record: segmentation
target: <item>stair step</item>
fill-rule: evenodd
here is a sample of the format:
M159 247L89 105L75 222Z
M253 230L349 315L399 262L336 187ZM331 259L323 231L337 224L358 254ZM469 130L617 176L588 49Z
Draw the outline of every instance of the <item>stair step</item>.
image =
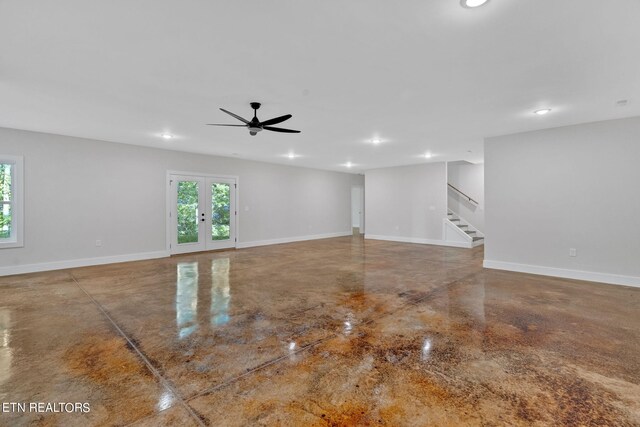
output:
M460 220L461 219L453 218L451 219L450 220L450 221L455 222L459 222Z
M457 227L460 228L468 228L468 225L461 224L457 224Z
M474 243L475 242L481 240L483 240L483 237L480 237L474 236L472 238Z
M464 230L465 233L469 234L469 235L477 233L475 232L477 231L468 230Z

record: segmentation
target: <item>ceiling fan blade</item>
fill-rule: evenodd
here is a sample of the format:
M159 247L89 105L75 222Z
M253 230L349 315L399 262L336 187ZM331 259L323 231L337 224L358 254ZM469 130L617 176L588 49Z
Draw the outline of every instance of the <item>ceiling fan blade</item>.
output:
M220 110L243 122L246 124L249 124L250 122L242 117L235 114L222 108L220 108Z
M263 126L263 130L264 129L277 132L290 133L299 133L302 131L281 128L269 126Z
M274 118L261 122L261 125L266 126L277 124L287 120L293 116L291 114L287 114L276 118Z
M216 126L223 126L240 127L246 127L246 125L227 124L207 124L205 125Z

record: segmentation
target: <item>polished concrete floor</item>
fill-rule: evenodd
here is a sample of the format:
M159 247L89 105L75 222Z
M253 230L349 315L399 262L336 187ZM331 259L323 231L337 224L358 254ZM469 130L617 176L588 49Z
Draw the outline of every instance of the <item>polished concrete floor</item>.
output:
M272 426L411 425L640 425L640 289L481 269L484 248L462 249L373 241L348 237L307 242L0 278L0 402L88 402L91 411L70 413L2 411L0 425L150 425Z

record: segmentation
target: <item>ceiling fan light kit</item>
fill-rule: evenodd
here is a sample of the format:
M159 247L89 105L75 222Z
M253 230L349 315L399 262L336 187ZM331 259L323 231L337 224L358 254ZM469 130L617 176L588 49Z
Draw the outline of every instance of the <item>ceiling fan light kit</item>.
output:
M240 116L222 108L220 110L244 123L243 125L225 124L206 124L213 126L221 126L244 127L248 128L250 135L254 136L259 132L263 130L286 133L300 133L300 130L295 130L275 127L271 126L285 121L291 118L291 114L285 115L267 120L261 122L257 117L257 111L261 105L259 102L251 102L250 105L254 112L254 117L250 121Z

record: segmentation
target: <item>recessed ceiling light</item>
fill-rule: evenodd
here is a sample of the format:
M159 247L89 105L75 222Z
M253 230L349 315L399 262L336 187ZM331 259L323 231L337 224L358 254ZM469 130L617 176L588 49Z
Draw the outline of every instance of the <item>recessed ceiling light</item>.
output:
M162 136L160 137L166 140L172 139L174 136L168 133L163 133L159 136Z
M353 166L352 162L348 161L350 162L345 163L344 167L345 165L347 168L351 168Z
M539 115L545 115L551 112L552 110L547 108L545 109L541 109L534 111L534 114Z
M381 141L378 137L374 137L371 141L374 145L380 144L381 142Z
M490 0L461 0L461 5L466 8L473 8L481 6L487 3Z
M294 153L291 153L287 154L287 156L289 159L293 159L297 157L298 156Z
M428 152L423 156L428 159L432 158L432 156L431 152Z

